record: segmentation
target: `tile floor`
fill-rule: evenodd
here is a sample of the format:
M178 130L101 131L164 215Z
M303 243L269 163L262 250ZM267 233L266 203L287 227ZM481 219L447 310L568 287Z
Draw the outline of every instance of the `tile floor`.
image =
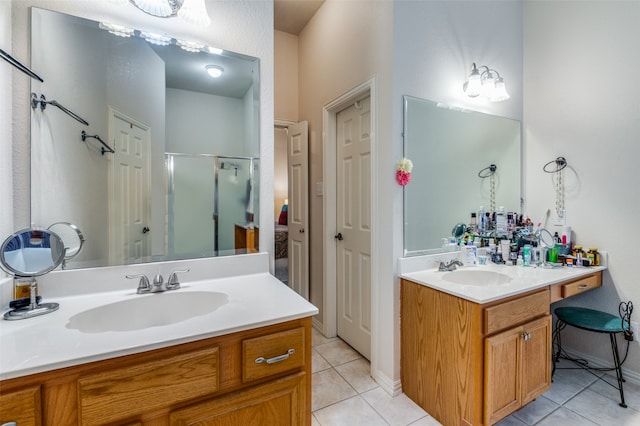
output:
M369 362L339 338L327 339L314 328L313 333L312 393L313 425L330 426L374 426L378 425L417 426L432 426L440 424L412 401L404 395L391 398L369 375ZM534 401L497 424L499 426L521 426L528 425L551 426L605 426L640 425L640 385L628 379L624 386L627 409L619 407L619 392L584 370L557 370L552 388ZM570 366L569 362L563 361L562 366ZM613 375L610 380L615 383Z

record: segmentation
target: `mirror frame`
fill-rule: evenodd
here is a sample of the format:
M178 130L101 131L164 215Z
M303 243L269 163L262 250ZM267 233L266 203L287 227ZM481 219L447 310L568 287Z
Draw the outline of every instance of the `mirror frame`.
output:
M56 269L64 260L66 252L63 241L57 234L50 230L30 228L26 228L15 232L8 237L0 247L0 266L6 271L18 277L34 277L43 275ZM50 249L52 263L46 268L34 271L24 271L17 269L8 263L5 254L9 245L17 238L23 241L25 235L34 233L32 232L39 232L45 234L49 234L49 247L42 247ZM57 249L54 254L52 245L55 242ZM20 246L19 250L25 249ZM52 256L56 253L57 257Z

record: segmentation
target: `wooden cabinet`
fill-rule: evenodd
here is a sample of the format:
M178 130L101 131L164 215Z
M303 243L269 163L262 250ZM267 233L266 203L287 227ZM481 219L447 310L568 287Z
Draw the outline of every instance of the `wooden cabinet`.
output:
M235 224L234 229L234 238L236 253L253 253L259 251L259 228L253 226L249 227L242 225Z
M493 424L525 405L550 388L551 330L551 316L547 315L539 319L511 329L485 339L484 386L484 416L487 424Z
M302 425L306 424L304 419L305 393L306 382L310 380L305 373L299 373L285 378L254 387L248 390L236 392L229 395L199 403L170 413L170 426L207 425L227 425L260 426L264 425L277 426Z
M521 295L482 305L402 279L401 296L401 376L404 393L444 425L491 425L549 389L551 374L551 317L549 313L549 289L545 288Z
M17 421L19 425L99 425L112 424L145 426L203 424L220 425L238 424L247 425L311 425L311 318L305 318L273 325L160 349L7 380L0 381L0 422Z
M19 426L38 426L42 424L41 411L41 399L39 386L31 386L26 388L10 392L4 392L0 393L0 425L7 423L14 422Z

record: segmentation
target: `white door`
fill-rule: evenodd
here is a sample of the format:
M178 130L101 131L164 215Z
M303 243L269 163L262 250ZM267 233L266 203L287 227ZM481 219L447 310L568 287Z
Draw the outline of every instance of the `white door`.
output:
M368 97L338 113L336 119L337 160L336 217L337 231L336 235L337 251L336 267L337 295L337 332L340 337L369 360L371 352L371 203L370 197L371 161L370 131L371 127L370 106L370 98Z
M109 181L110 187L110 255L113 263L119 264L138 263L150 255L151 240L149 203L150 199L149 170L149 129L114 111L111 116L110 139L113 143L114 151Z
M288 282L290 287L304 298L309 300L309 253L308 216L308 123L304 121L288 127L287 148L288 172L288 257L289 261L288 276Z

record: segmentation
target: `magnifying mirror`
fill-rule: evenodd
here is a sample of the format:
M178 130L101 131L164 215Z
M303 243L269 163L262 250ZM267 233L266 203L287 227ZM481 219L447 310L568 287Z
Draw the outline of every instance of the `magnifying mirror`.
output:
M78 227L68 222L58 222L51 225L48 229L56 234L61 238L65 248L65 255L62 264L63 270L66 266L66 262L72 259L79 254L85 241L85 237L79 229Z
M554 238L552 234L546 229L544 228L539 231L539 237L540 245L545 248L550 248L554 246L555 244Z
M0 247L0 267L18 278L32 278L26 281L30 288L30 302L28 306L20 307L5 313L4 318L10 320L25 319L55 311L59 307L57 303L50 303L38 304L36 296L36 282L34 277L46 274L60 265L65 257L65 247L61 238L54 231L28 228L18 231L7 238Z

